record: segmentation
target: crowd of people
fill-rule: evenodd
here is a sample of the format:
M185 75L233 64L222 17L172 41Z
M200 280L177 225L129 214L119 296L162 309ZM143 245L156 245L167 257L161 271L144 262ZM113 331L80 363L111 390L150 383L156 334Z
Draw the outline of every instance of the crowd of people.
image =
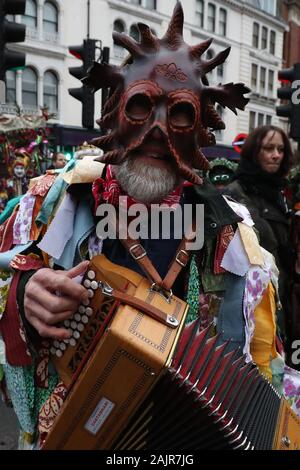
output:
M286 195L287 176L292 164L292 151L288 136L279 128L270 125L257 128L246 139L238 166L224 164L223 170L212 170L200 149L213 143L212 130L222 129L224 124L211 103L217 102L233 110L245 108L249 89L241 84L210 87L204 76L226 58L224 52L209 62L202 57L209 46L209 40L193 47L185 44L182 37L183 15L179 1L163 40L156 38L148 27L141 25L141 45L115 32L115 39L131 53L131 60L122 68L97 63L89 72L86 83L95 89L110 88L110 97L105 106L100 123L103 135L92 143L102 149L101 156L66 162L62 153L54 156L53 167L62 171L49 173L32 181L28 191L2 223L0 235L0 258L5 255L7 268L2 270L0 313L0 375L20 421L23 447L42 447L63 403L67 388L51 364L49 353L53 339L69 344L71 332L63 323L77 311L79 305L88 301L88 291L74 279L86 271L93 256L102 252L111 262L151 278L161 292L166 290L166 279L173 279L167 285L177 297L185 300L189 306L185 328L195 321L199 321L199 332L210 326L213 334L219 333L221 342L231 340L230 349L239 348L248 362L253 361L283 397L288 400L295 413L300 414L300 377L295 370L299 366L293 359L293 343L297 338L300 317L296 309L298 280L297 257L300 236L294 209ZM152 204L179 205L185 213L185 204L204 205L204 218L195 229L204 233L204 245L191 253L182 250L171 223L169 239L143 237L128 250L117 238L100 238L96 229L98 209L105 203L118 208L119 196L126 197L128 207L137 202L148 207ZM175 256L176 275L168 270Z

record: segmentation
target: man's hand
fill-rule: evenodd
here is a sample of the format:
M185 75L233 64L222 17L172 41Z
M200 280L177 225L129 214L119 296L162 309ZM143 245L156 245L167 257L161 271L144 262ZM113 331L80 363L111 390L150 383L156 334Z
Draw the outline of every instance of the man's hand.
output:
M89 261L84 261L68 271L57 271L47 268L40 269L31 277L27 284L25 289L24 304L25 315L30 324L35 328L42 337L48 337L58 339L66 339L70 337L68 330L54 325L67 319L75 313L79 304L88 299L87 290L72 279L86 271Z

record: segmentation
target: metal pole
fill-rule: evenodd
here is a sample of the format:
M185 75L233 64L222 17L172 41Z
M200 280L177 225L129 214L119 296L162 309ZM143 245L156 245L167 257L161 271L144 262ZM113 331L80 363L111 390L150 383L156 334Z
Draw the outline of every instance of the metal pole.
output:
M90 37L90 0L87 0L87 39L91 38Z

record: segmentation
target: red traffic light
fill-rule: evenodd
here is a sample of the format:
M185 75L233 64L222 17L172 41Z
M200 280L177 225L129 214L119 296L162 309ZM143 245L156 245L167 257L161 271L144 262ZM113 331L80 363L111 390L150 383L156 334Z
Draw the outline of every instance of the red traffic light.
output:
M285 83L287 84L293 81L294 79L294 67L291 67L287 69L283 69L279 71L278 72L278 79L281 83Z
M84 58L84 46L82 43L81 45L71 46L69 46L69 52L75 57L80 60L83 60Z

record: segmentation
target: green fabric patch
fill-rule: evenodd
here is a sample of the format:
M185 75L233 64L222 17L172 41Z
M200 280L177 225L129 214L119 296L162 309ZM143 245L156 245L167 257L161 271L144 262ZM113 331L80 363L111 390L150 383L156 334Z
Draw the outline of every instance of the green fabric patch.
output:
M193 255L191 259L190 266L189 277L188 281L187 300L189 307L188 313L186 319L186 323L190 323L198 317L199 305L199 291L200 287L199 278L199 274L195 255Z

